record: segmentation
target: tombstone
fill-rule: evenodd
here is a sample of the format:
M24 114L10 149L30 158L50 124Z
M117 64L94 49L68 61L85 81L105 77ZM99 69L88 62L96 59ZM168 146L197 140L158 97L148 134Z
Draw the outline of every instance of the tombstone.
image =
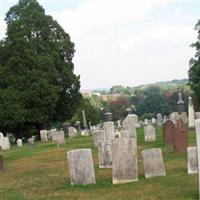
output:
M148 125L148 119L145 119L144 121L144 125Z
M131 114L127 116L125 120L124 126L127 131L128 129L131 138L137 138L136 131L136 125L135 127L137 120L138 122L138 116L134 114Z
M104 122L103 125L105 133L105 139L111 141L115 138L114 129L114 123L110 121L108 122Z
M105 141L105 134L104 130L96 130L92 132L93 142L94 147L98 147L98 144L101 142Z
M173 142L174 150L177 152L186 152L187 148L187 128L183 121L180 118L177 122L176 120L175 129L175 130Z
M32 144L30 145L34 144L34 139L32 137L27 140L28 144Z
M23 146L23 142L22 139L17 139L17 145L18 147L22 147Z
M112 148L112 168L113 184L124 183L136 181L138 181L138 172L137 153L136 138L119 138L114 140L113 139Z
M0 171L3 171L4 169L4 160L2 155L0 155Z
M174 124L171 120L167 120L164 124L163 129L163 140L164 144L173 144L173 139L175 132L175 128Z
M40 133L40 137L42 142L48 142L48 139L47 130L41 130Z
M195 122L195 126L196 138L197 154L197 166L200 166L200 119L196 119ZM199 200L200 198L200 167L197 168L198 175L198 179L199 195Z
M81 133L82 136L89 136L89 134L88 130L82 130Z
M194 128L195 120L195 115L192 99L192 97L189 97L188 100L188 115L189 125L188 123L189 127L190 128Z
M174 112L170 114L170 119L175 125L176 122L179 118L178 112Z
M123 130L118 133L120 133L120 137L123 138L130 138L130 134L128 130Z
M152 124L156 124L156 119L154 118L152 118L151 122Z
M162 152L160 148L151 148L153 149L149 149L142 151L142 155L143 165L145 176L145 178L149 178L157 176L165 176L166 174L165 168L163 160Z
M195 119L200 119L200 112L196 112L195 115Z
M161 127L162 125L162 116L159 112L157 115L156 123L157 127Z
M197 152L196 147L187 147L187 168L188 174L196 174L197 172L197 166L198 168L197 163Z
M55 138L55 139L57 146L61 146L65 145L65 136L64 131L61 131L57 132L58 133L54 136Z
M2 135L4 134L0 132L0 147L1 147L4 135Z
M10 142L8 137L3 137L2 140L1 149L4 150L9 150L10 148Z
M91 149L78 149L76 150L68 151L67 153L69 168L71 183L71 185L76 185L78 184L83 185L90 184L94 184L96 183L94 171L92 154Z
M51 134L52 141L56 141L57 129L52 129L50 130Z
M68 127L68 130L69 138L73 138L73 137L77 136L77 130L73 127Z
M145 141L155 141L156 140L155 127L151 125L148 125L144 127L144 133Z
M108 140L106 141L102 141L99 143L98 144L98 154L99 168L111 168L112 166L112 143Z

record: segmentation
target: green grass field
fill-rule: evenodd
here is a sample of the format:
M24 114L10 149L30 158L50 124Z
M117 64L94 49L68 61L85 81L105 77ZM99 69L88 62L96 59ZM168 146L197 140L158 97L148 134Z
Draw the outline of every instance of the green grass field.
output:
M186 200L198 199L198 182L197 175L187 175L187 157L186 153L174 153L171 146L164 146L162 140L162 133L161 129L157 129L157 138L156 142L144 142L143 129L138 129L137 133L138 137L138 151L139 173L139 181L127 184L113 185L112 182L112 169L98 169L98 161L97 150L92 147L92 137L80 137L73 139L66 139L66 145L63 147L57 147L52 142L44 143L39 142L32 146L26 144L22 149L12 146L11 150L4 152L0 150L0 154L3 154L5 158L5 170L2 174L0 171L0 200L138 200L142 199L149 200L172 200L176 199L181 200ZM67 162L67 151L79 148L92 148L97 185L77 186L71 186ZM144 149L152 148L157 147L162 149L166 170L167 176L148 179L144 178L141 156L141 151ZM190 131L188 135L189 141L189 146L195 146L195 135L193 131Z

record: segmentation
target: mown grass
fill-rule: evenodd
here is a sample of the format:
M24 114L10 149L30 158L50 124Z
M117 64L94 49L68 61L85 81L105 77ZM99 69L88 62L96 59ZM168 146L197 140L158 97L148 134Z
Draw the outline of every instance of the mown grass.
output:
M156 133L157 138L155 142L144 142L144 136L142 128L137 130L138 140L138 152L139 174L139 181L132 183L116 185L112 184L112 169L98 169L98 163L97 150L92 147L92 137L80 137L72 139L66 139L66 145L63 147L57 147L52 142L44 143L39 142L33 145L25 145L21 149L15 146L13 146L11 150L4 152L0 151L0 154L3 154L5 158L5 171L0 174L0 199L5 200L81 200L134 200L142 199L149 200L172 200L176 199L185 200L189 200L198 199L198 184L197 175L187 175L187 157L186 153L174 153L172 147L164 145L162 139L162 130L157 128ZM69 150L79 148L92 148L97 184L95 185L79 186L71 186L70 181L67 162L67 156L66 152ZM144 176L141 155L142 150L156 147L162 149L167 175L164 177L158 177L149 179L145 179ZM191 129L188 135L189 142L189 146L195 146L195 134Z

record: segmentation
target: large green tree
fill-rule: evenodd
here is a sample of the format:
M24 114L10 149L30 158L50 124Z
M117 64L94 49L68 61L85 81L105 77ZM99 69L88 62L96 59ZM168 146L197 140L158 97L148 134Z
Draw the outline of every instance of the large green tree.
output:
M12 131L19 135L30 126L35 126L38 130L42 128L47 127L53 122L58 121L62 122L70 118L73 114L81 96L79 92L80 84L79 77L74 74L74 68L72 60L75 51L74 46L70 39L70 37L63 29L52 17L45 14L45 11L36 0L20 0L17 5L11 7L6 16L7 30L5 39L1 41L0 46L0 128L4 131Z

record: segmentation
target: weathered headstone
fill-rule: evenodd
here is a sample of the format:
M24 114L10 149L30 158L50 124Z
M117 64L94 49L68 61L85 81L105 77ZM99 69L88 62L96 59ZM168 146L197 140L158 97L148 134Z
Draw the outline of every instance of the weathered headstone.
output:
M82 130L81 133L82 136L89 136L89 130Z
M145 119L144 121L144 125L148 125L149 122L148 119Z
M170 119L175 125L176 122L179 118L178 112L174 112L170 114Z
M107 141L103 141L99 143L98 144L98 154L99 168L111 168L112 166L112 144L108 139Z
M105 134L104 130L96 130L92 132L93 142L94 147L98 147L98 144L101 142L105 141Z
M138 121L138 116L134 114L131 114L126 117L124 125L126 130L128 130L131 138L137 138L136 129L136 124Z
M152 118L151 123L154 124L156 123L156 119L154 118Z
M130 134L128 130L123 130L121 131L120 132L120 137L125 138L123 137L127 138L130 138Z
M2 155L0 155L0 171L3 171L4 169L4 160Z
M4 135L2 135L4 134L0 132L0 147L1 147Z
M173 139L175 132L175 128L174 124L171 120L167 120L164 124L163 129L163 140L164 144L173 144Z
M149 149L142 151L142 157L144 170L145 176L145 178L149 178L157 176L165 176L166 174L165 168L163 160L162 152L160 148L151 148L153 149Z
M73 127L69 126L71 127L68 127L68 130L69 138L73 138L73 137L77 136L77 130Z
M27 140L28 144L32 144L30 145L34 144L34 139L32 137Z
M197 166L198 168L197 163L197 152L196 147L187 147L187 160L188 174L193 174L197 173Z
M94 171L92 154L91 151L91 149L78 149L76 150L68 151L67 153L69 168L71 183L71 185L81 184L82 185L91 184L95 184L96 183Z
M173 142L174 150L177 152L186 152L187 148L187 141L188 143L187 136L187 128L185 123L180 119L176 121L175 128L174 138Z
M23 142L22 139L17 139L17 145L18 147L22 147L23 146Z
M144 127L144 133L145 141L155 141L156 140L155 127L151 125L148 125Z
M135 138L120 138L113 140L112 149L113 155L112 153L113 159L112 166L113 184L122 183L124 183L136 181L138 180L138 173L137 154L137 148Z
M40 133L41 141L43 142L47 142L48 141L48 137L47 130L41 130Z
M157 115L156 123L157 127L161 127L162 125L162 116L159 112Z
M57 146L61 146L65 145L65 136L64 131L58 131L56 135L55 136L54 135Z
M104 127L105 135L105 139L111 141L115 138L114 127L114 123L110 121L106 122L104 122L103 127Z
M195 124L194 126L195 122L195 115L192 99L192 97L189 97L188 100L188 115L189 125L188 123L189 127L190 128L194 128Z
M8 137L3 137L1 147L2 150L9 150L10 148L10 142Z

